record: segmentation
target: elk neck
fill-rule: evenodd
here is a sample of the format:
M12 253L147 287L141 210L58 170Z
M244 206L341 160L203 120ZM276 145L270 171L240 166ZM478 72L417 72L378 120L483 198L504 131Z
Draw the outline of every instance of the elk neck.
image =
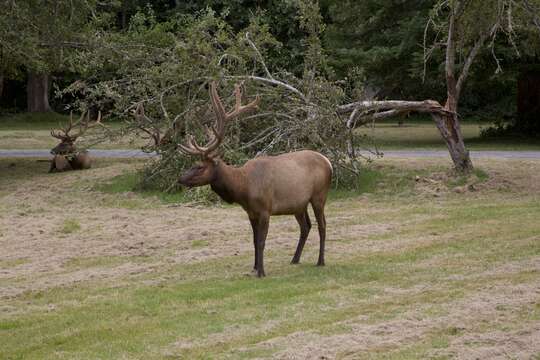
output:
M217 160L216 168L214 176L210 184L213 191L220 196L220 198L229 203L237 203L244 206L247 199L247 186L246 177L242 168L238 168L226 164L221 160Z

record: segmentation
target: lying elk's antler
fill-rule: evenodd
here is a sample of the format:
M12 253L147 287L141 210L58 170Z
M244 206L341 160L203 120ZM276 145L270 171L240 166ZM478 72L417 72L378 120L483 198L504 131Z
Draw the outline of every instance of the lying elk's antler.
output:
M222 141L225 133L226 125L230 120L256 108L260 101L260 97L258 95L255 100L246 105L242 105L242 95L241 84L235 84L235 106L233 110L229 112L226 111L217 90L217 82L213 81L210 87L210 97L213 109L216 116L216 123L206 130L210 141L204 146L200 146L196 141L192 135L189 134L186 145L179 144L179 149L184 153L188 155L195 155L208 156L219 147Z
M81 116L77 122L73 123L73 112L70 112L70 117L68 125L64 128L57 131L51 129L51 136L52 136L62 141L69 141L74 142L77 138L81 136L89 129L96 126L104 126L101 122L101 112L99 110L97 120L91 123L88 112L83 112ZM78 125L80 130L74 134L70 134L71 130Z

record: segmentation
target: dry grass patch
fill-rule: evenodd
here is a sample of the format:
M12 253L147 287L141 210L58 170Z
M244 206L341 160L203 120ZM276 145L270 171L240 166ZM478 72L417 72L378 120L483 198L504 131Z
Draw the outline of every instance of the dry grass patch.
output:
M380 173L367 193L335 193L328 205L328 266L315 268L318 246L316 227L311 231L300 266L289 265L299 234L294 217L273 217L267 243L267 278L259 280L252 277L252 238L248 220L241 208L228 206L202 207L171 206L155 197L133 192L102 192L98 186L138 167L138 162L107 161L88 171L53 174L40 173L42 164L25 159L0 180L0 337L6 342L0 349L0 357L34 359L81 358L299 358L344 358L385 357L396 358L461 357L470 352L486 358L507 354L535 355L540 297L540 184L540 163L532 161L476 161L487 177L475 180L476 191L459 193L452 190L464 180L444 176L437 179L448 188L435 196L418 187L416 177L435 179L445 172L443 161L394 159L381 162L372 170ZM6 169L10 161L0 161L0 167Z

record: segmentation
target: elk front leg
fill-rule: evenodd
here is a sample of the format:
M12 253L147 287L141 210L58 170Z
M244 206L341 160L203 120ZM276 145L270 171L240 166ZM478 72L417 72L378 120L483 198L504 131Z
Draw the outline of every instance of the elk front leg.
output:
M257 277L263 277L265 276L263 256L264 255L265 241L267 236L269 223L269 215L260 215L257 220L256 245L256 253Z
M51 172L56 172L56 171L60 172L68 170L71 170L71 166L66 156L62 155L55 155L52 161L54 164L54 166L51 165L50 173Z

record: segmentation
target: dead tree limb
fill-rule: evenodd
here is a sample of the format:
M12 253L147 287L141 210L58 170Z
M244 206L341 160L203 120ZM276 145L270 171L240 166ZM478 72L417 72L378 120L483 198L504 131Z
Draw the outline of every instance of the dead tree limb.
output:
M364 125L368 121L373 119L377 120L401 114L401 113L413 111L415 112L445 115L452 115L453 113L447 110L438 102L434 100L412 101L386 100L376 101L360 101L338 106L337 110L338 114L344 114L353 113L348 120L349 126L356 122L356 126Z

